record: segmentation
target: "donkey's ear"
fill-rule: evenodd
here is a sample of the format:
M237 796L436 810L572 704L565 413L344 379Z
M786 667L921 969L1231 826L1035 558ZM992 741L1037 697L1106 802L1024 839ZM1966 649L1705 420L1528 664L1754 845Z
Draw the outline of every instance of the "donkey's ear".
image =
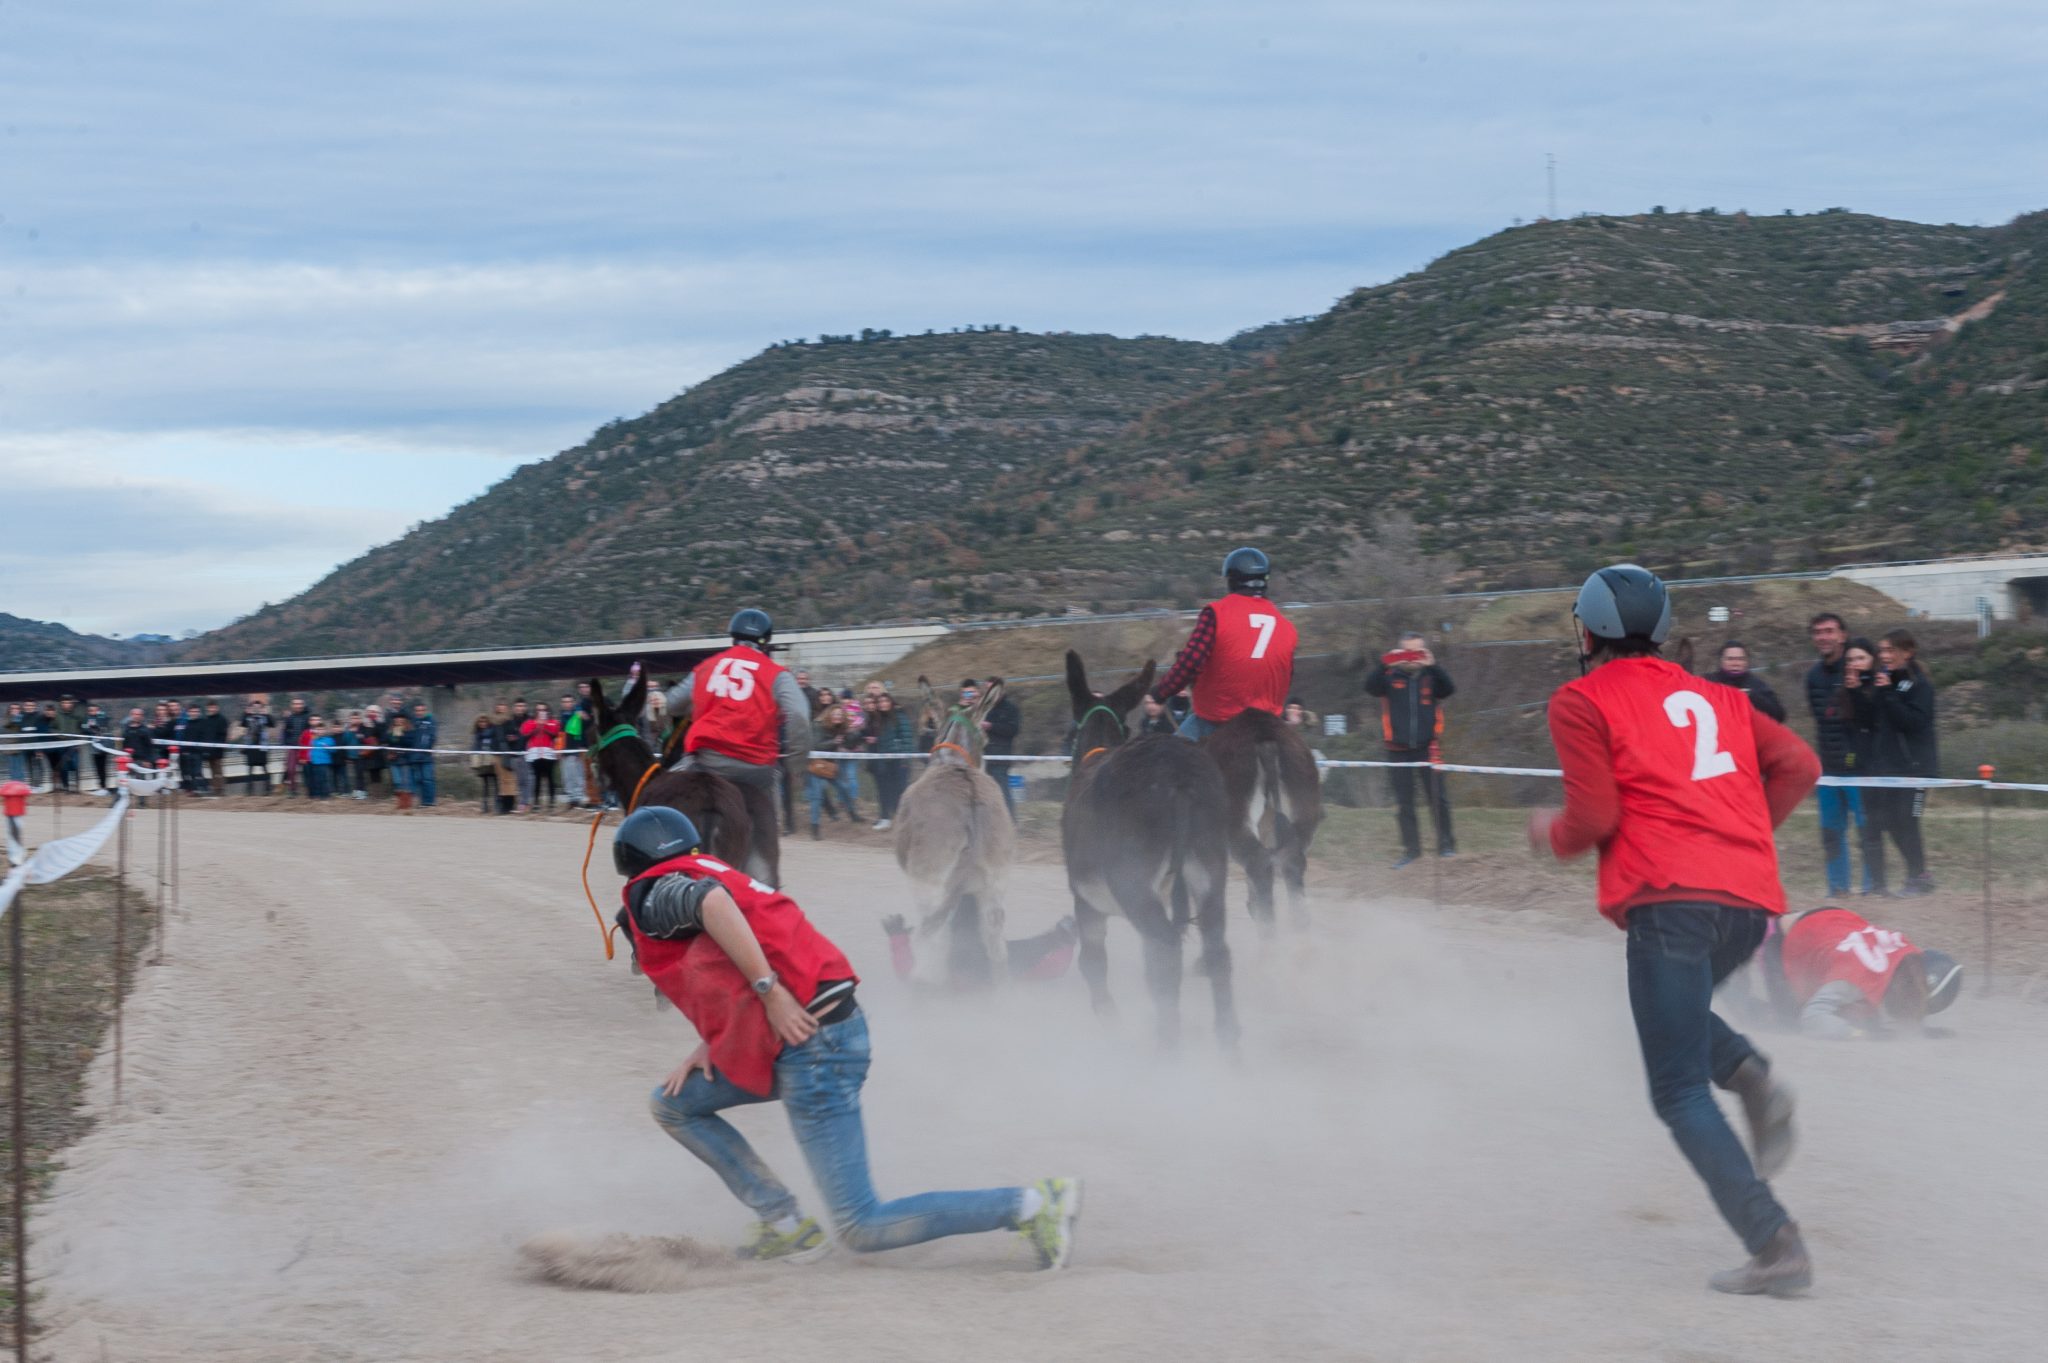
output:
M632 683L620 699L618 709L621 716L628 721L637 719L643 711L649 685L647 675L644 670L636 674Z
M1070 649L1066 654L1066 678L1074 713L1077 719L1094 701L1093 693L1089 687L1083 663L1078 653Z
M607 728L611 725L612 708L607 696L601 679L592 676L589 681L597 715L601 726Z
M975 711L975 718L977 722L986 716L1003 697L1006 685L998 681L983 693Z
M920 708L943 714L944 708L940 702L926 675L920 674L917 679L917 683L920 699Z
M1151 689L1156 672L1156 660L1149 660L1140 673L1108 696L1104 703L1121 717L1129 713Z

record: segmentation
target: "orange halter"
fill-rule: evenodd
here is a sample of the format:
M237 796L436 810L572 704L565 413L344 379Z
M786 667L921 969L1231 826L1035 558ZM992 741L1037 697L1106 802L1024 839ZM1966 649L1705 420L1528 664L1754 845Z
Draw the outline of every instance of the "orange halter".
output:
M950 742L939 742L929 751L933 756L942 749L950 749L958 753L966 764L971 767L976 764L972 754L961 745Z

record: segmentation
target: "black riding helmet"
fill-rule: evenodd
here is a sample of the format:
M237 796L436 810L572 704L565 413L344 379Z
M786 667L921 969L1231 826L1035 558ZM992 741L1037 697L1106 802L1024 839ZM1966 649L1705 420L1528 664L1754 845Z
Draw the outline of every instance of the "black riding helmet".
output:
M1937 1013L1951 1006L1959 995L1962 983L1962 971L1960 965L1951 957L1939 951L1928 950L1922 952L1922 961L1927 973L1927 1014Z
M774 626L771 618L763 609L748 607L737 611L731 618L728 632L735 643L745 642L764 647L771 641Z
M1661 645L1667 638L1672 622L1669 598L1664 584L1653 572L1634 564L1617 564L1594 572L1581 587L1572 614L1594 637L1611 640L1639 637Z
M623 821L615 834L613 845L613 864L620 875L631 878L659 863L697 850L701 846L702 838L694 822L679 810L666 806L651 806L634 812Z
M1231 552L1224 561L1223 570L1227 585L1231 591L1244 591L1262 595L1266 592L1270 565L1267 555L1255 547L1241 547Z

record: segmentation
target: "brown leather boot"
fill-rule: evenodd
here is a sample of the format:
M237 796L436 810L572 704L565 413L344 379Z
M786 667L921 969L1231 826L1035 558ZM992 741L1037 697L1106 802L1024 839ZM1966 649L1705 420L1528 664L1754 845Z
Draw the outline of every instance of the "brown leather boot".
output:
M1738 1096L1742 1103L1752 1139L1753 1160L1759 1177L1772 1178L1787 1164L1794 1145L1793 1119L1795 1102L1791 1088L1773 1078L1767 1066L1760 1058L1753 1056L1739 1066L1724 1087Z
M1789 1222L1778 1230L1762 1250L1742 1267L1714 1274L1710 1279L1710 1288L1719 1292L1741 1295L1767 1294L1777 1298L1805 1293L1813 1283L1811 1263L1796 1226Z

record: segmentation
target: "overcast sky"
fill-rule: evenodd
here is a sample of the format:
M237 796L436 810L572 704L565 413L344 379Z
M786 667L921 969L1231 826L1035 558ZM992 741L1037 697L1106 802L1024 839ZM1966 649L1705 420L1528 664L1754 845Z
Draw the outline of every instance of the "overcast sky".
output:
M908 330L981 322L1217 339L1418 267L1445 250L1545 210L1544 154L1556 153L1561 212L1671 206L1811 210L1834 205L1920 220L1990 224L2048 204L2048 7L2035 3L1585 3L1185 1L603 4L0 0L0 610L108 632L206 628L302 589L334 565L480 492L519 463L547 456L778 339L872 326Z

